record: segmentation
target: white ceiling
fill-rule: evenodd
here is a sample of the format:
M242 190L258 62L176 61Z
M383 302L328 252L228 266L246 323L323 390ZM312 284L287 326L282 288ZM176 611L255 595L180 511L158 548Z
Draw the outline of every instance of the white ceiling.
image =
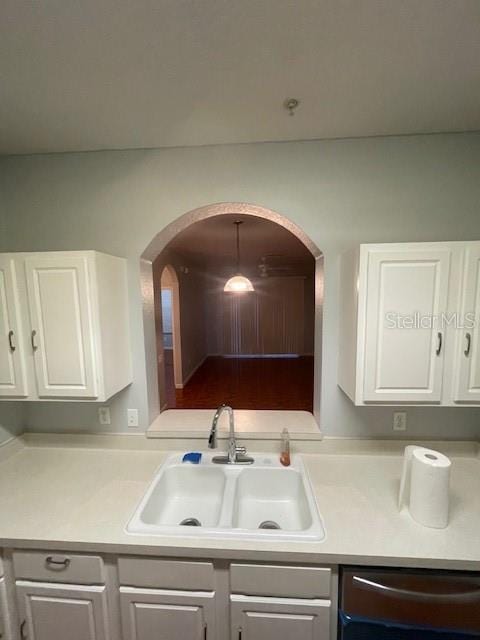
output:
M235 271L236 253L236 232L234 220L243 220L240 230L241 267L252 275L259 275L258 266L264 256L270 274L298 275L313 275L315 262L313 256L298 238L278 224L259 217L234 214L225 214L203 220L191 225L181 232L169 243L168 248L185 258L187 267L190 261L220 274Z
M82 0L2 1L0 10L0 154L168 146L472 130L480 129L480 0ZM290 118L281 105L288 95L302 100L296 115Z

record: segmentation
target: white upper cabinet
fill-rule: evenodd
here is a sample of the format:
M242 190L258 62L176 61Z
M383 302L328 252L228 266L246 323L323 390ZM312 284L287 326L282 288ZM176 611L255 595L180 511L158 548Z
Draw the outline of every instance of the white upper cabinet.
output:
M126 265L122 259L91 251L79 252L54 252L34 254L11 254L0 257L0 299L2 295L2 273L8 273L6 267L2 270L3 265L12 265L13 274L18 273L19 295L9 294L16 302L16 306L10 305L9 309L16 310L21 320L23 331L9 319L7 333L3 326L4 320L0 320L1 332L8 337L13 330L20 352L27 355L27 375L31 380L27 399L104 401L132 382L128 321ZM2 380L8 380L6 373L13 370L10 362L16 354L8 341L0 346L0 392L5 398L23 395L7 388ZM4 318L13 313L3 312ZM21 372L22 358L18 361Z
M26 377L26 369L23 345L21 341L21 316L14 260L0 254L0 397L19 398L28 396Z
M342 257L339 361L338 384L357 405L369 404L412 405L419 404L452 405L464 402L480 402L480 351L475 347L478 343L478 328L462 330L463 320L467 313L480 314L480 243L447 242L364 245ZM459 341L463 342L463 352L458 347Z
M34 359L38 393L39 397L71 397L96 398L98 394L98 379L96 359L92 307L92 296L90 291L89 265L87 256L59 256L46 254L26 258L25 263L32 331L31 342Z
M441 402L444 340L443 328L421 327L421 319L439 317L446 312L451 250L440 248L434 251L420 250L368 250L366 260L365 346L364 402Z
M455 403L475 403L480 404L480 271L480 242L471 243L466 249L463 285L462 289L461 324L458 329L455 357L456 361L456 372Z

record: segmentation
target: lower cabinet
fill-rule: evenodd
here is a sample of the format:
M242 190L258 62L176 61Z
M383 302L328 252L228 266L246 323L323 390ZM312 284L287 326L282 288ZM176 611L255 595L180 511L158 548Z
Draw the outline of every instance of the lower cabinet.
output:
M121 587L120 592L122 625L124 640L215 640L215 592L195 592Z
M117 640L110 637L107 611L106 592L106 586L86 586L62 584L35 583L26 581L17 581L16 586L18 610L21 625L20 632L22 640Z
M0 576L0 640L336 640L337 573L334 567L303 564L297 565L234 562L172 558L122 556L118 557L73 553L68 554L37 551L5 550L3 557L6 562L4 577Z
M330 640L330 631L331 602L327 600L311 600L231 595L231 640Z

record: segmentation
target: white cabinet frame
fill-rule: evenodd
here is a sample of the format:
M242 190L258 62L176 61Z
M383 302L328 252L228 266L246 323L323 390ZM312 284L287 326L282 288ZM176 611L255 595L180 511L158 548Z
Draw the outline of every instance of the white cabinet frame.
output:
M130 384L133 380L131 357L126 260L94 251L0 254L0 398L33 401L88 401L104 402Z
M340 271L339 354L338 371L338 385L356 405L420 405L443 406L480 405L480 242L434 242L363 245L342 256ZM387 315L389 311L397 312L404 321L386 328L385 323L397 321L396 313ZM473 326L465 325L469 313L473 318Z

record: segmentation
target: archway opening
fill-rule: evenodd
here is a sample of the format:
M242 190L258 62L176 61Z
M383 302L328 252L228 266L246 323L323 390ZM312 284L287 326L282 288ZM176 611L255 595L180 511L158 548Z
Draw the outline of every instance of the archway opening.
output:
M165 377L157 366L159 399L150 399L151 419L155 418L159 408L214 408L223 402L231 403L234 408L253 409L290 409L312 411L318 418L320 401L321 345L321 317L323 302L323 261L321 252L302 230L281 215L265 208L239 202L203 207L182 216L157 235L142 256L152 261L152 272L157 310L161 300L162 283L175 274L178 299L178 338L180 355L175 378L175 398L168 397ZM225 281L236 272L234 222L243 221L241 245L242 269L254 284L254 292L239 295L223 292ZM157 312L157 364L166 363L166 336L159 338ZM146 337L148 341L149 317L146 313ZM175 333L172 329L172 347Z

